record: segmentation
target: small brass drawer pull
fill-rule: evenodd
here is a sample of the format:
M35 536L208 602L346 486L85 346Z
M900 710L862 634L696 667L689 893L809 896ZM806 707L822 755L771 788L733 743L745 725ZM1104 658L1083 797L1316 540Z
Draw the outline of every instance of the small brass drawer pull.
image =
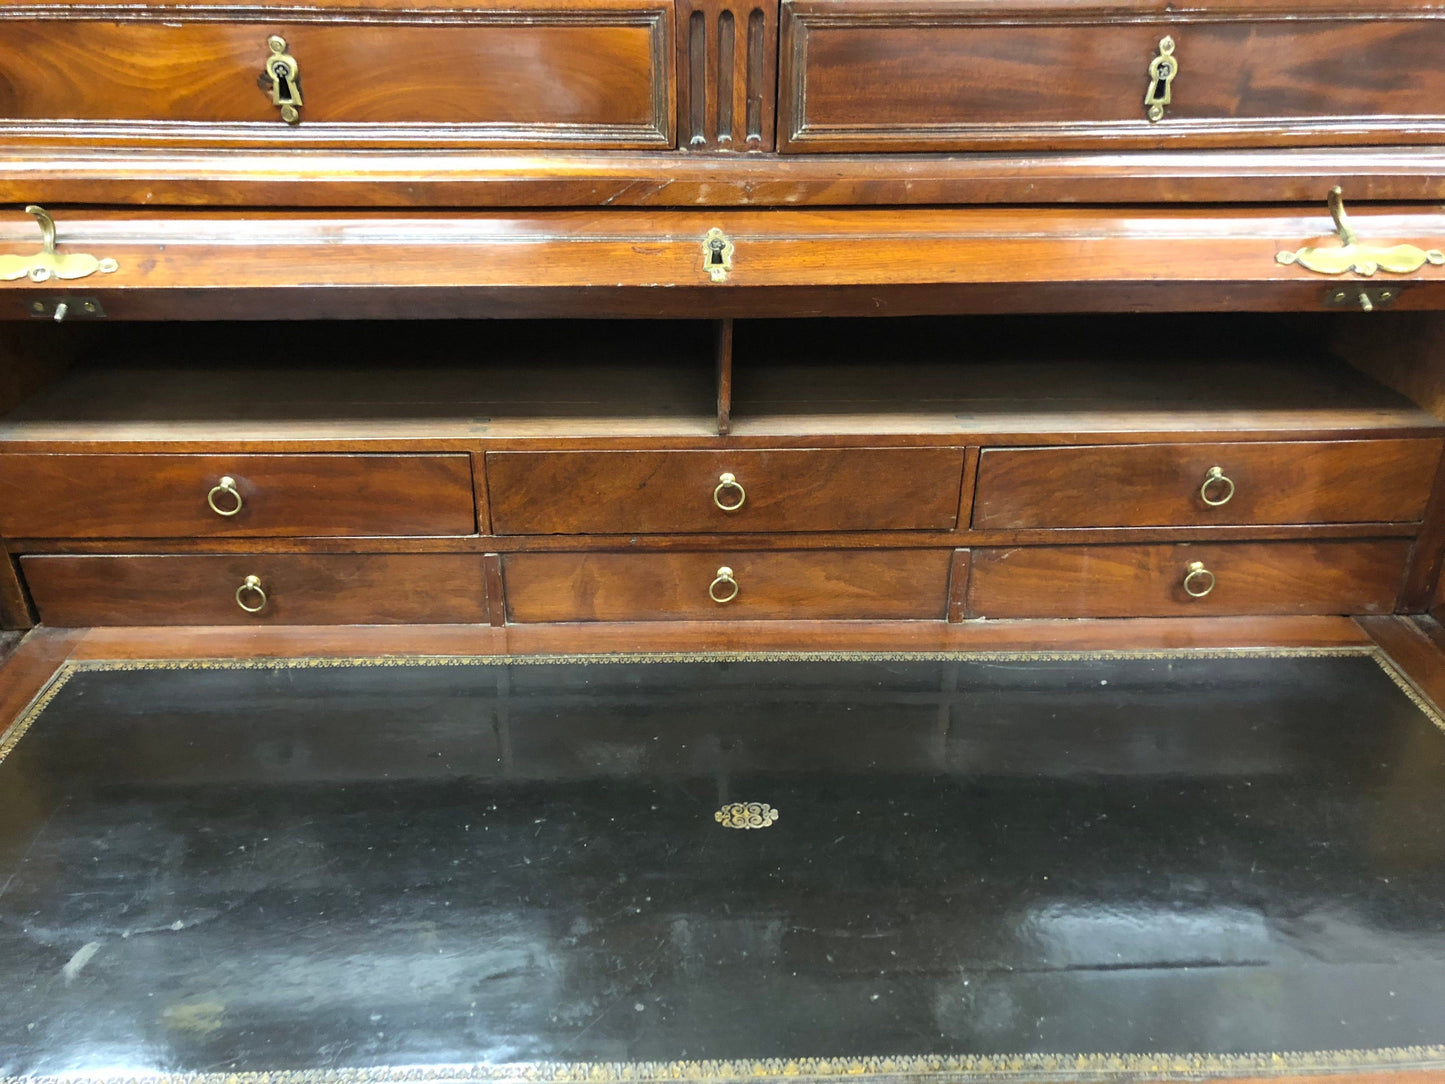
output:
M1235 494L1236 488L1232 479L1225 475L1222 468L1216 465L1211 467L1207 473L1199 492L1204 503L1212 507L1218 507L1228 504Z
M212 511L223 517L232 517L236 515L242 510L244 502L233 478L229 476L223 476L215 487L208 492L207 502ZM225 498L226 508L218 503L218 498Z
M1216 585L1216 576L1204 566L1203 562L1195 561L1190 564L1183 581L1183 588L1190 597L1197 598L1202 598L1210 594Z
M746 492L744 488L736 479L735 475L729 472L720 474L719 484L715 487L713 494L714 502L719 509L729 513L736 512L742 508L746 500ZM725 492L735 496L734 500L725 500Z
M719 604L726 604L737 598L740 592L740 587L733 574L731 567L723 566L717 570L716 578L710 584L708 592L713 601ZM719 594L720 586L725 593Z
M236 601L239 607L244 611L252 614L259 613L266 608L268 601L266 593L263 589L259 577L252 575L248 575L236 592ZM252 598L255 604L249 606L246 598Z

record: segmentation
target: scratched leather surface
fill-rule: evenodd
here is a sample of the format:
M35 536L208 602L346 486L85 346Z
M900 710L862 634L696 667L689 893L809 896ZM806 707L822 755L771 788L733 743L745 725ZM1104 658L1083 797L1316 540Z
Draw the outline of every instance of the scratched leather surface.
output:
M0 768L0 1076L64 1072L181 1071L490 1062L970 1053L1313 1050L1445 1043L1445 736L1368 657L985 661L734 662L151 669L75 673ZM762 831L724 830L713 814L735 800L769 802L780 818Z

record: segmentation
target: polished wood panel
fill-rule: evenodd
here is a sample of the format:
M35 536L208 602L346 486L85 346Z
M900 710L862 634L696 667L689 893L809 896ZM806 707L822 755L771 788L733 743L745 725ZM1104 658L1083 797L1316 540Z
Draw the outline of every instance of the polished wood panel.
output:
M949 529L956 524L963 449L885 449L879 448L748 451L496 452L487 454L487 473L494 529L498 534L718 532L914 529ZM723 511L715 498L723 473L734 475L736 484L721 491L722 504L742 503L736 511Z
M1361 18L1358 10L1314 4L1309 19L1283 17L1275 12L1166 16L1117 15L1050 4L980 4L946 0L922 0L902 5L870 0L784 0L782 27L780 145L784 150L836 152L1108 147L1146 148L1177 144L1225 146L1437 142L1445 135L1445 116L1439 109L1445 77L1434 59L1445 46L1445 21L1418 10L1403 18ZM1151 62L1165 36L1174 38L1179 71L1165 118L1150 124L1143 104Z
M273 535L462 535L476 531L469 457L462 455L0 455L0 532L10 537L239 537ZM218 514L208 505L208 495L224 475L232 477L243 504L240 512L230 518ZM234 497L218 494L217 505L232 508Z
M253 554L217 556L27 556L20 561L42 621L51 626L290 624L343 623L487 622L484 563L481 555L349 555ZM257 576L266 597L263 611L247 614L235 597L248 576ZM249 590L242 597L250 606L258 605L260 597Z
M502 556L509 620L521 622L578 621L641 621L671 619L746 620L752 618L856 619L944 619L952 551L825 551L764 553L718 550L702 553L634 554L617 553L513 554ZM730 568L739 590L736 599L721 605L709 597L709 588L723 567ZM716 593L727 594L726 584Z
M1107 617L1236 614L1359 614L1388 612L1394 608L1410 544L1405 540L1093 546L980 549L973 550L968 615L992 618L1056 617ZM1190 598L1183 586L1192 562L1201 562L1216 578L1215 588L1202 598Z
M400 17L377 14L364 21L330 23L244 20L162 21L6 20L0 39L0 138L113 144L140 141L207 144L364 145L645 148L673 146L672 5L661 0L590 0L578 6L524 0L517 5L485 6L463 15L440 12ZM299 64L303 103L299 125L284 124L268 90L258 87L273 33L282 36Z
M1443 446L1439 439L1297 443L1145 445L983 450L973 520L975 528L1080 527L1277 523L1414 522L1422 519ZM1222 470L1224 479L1210 484L1206 496L1219 501L1233 490L1226 503L1216 507L1205 503L1204 483L1215 466Z
M66 661L85 634L79 630L40 628L29 632L18 646L0 662L0 736L4 735L14 721L52 680L58 668Z
M1357 618L1358 623L1409 681L1441 711L1445 713L1445 637L1432 619L1378 616Z
M21 580L16 560L4 547L0 545L0 629L11 630L22 630L31 628L34 624L34 618Z

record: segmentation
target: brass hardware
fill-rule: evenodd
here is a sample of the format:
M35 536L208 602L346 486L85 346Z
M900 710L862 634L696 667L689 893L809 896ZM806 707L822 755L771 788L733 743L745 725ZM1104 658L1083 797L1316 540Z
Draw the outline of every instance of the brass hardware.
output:
M79 319L103 319L106 315L103 308L98 301L92 298L50 298L33 300L28 307L32 317L42 319L52 319L57 322Z
M730 567L722 566L717 571L716 577L709 586L708 592L713 601L719 604L726 604L737 598L740 592L740 587L734 576L733 571ZM719 586L727 586L731 586L731 592L720 597L718 593Z
M265 609L268 601L266 593L263 589L259 577L252 575L248 575L236 592L236 601L239 607L247 613L256 614ZM254 594L259 600L255 606L247 605L242 596L248 592Z
M1199 491L1200 496L1204 503L1212 507L1218 507L1228 504L1235 494L1235 483L1225 474L1220 466L1212 466L1207 473ZM1216 486L1223 487L1222 494L1216 498L1211 497L1211 488Z
M42 232L42 250L33 256L0 255L0 281L12 281L27 277L34 282L44 282L51 279L72 280L85 278L97 272L110 274L118 269L117 261L109 258L101 259L82 253L58 254L56 246L56 225L48 212L38 205L28 205L24 210L36 218Z
M1327 275L1336 275L1351 271L1368 278L1380 270L1396 274L1406 274L1419 270L1424 264L1445 265L1445 252L1437 249L1424 250L1412 244L1400 244L1388 247L1361 243L1349 222L1343 202L1342 189L1337 186L1330 190L1328 204L1341 245L1337 247L1321 247L1307 246L1295 251L1279 251L1276 256L1277 262L1283 265L1298 264L1308 270ZM1373 300L1366 298L1360 303L1368 312L1373 306Z
M778 820L778 811L766 803L748 802L750 803L732 803L725 805L714 814L715 821L725 828L745 830L768 828Z
M1179 63L1175 55L1175 43L1171 36L1166 36L1159 41L1157 56L1152 59L1148 67L1149 82L1144 99L1147 119L1154 124L1163 119L1166 107L1172 103L1172 83L1179 71Z
M729 472L725 472L720 475L719 482L713 493L713 499L716 506L723 511L729 513L736 512L742 508L746 500L746 492L744 488L736 479L735 475ZM731 503L724 503L723 496L725 490L736 491L736 500Z
M303 104L299 78L299 65L295 58L289 54L287 42L281 36L273 35L266 41L271 52L265 63L265 73L262 78L262 86L269 90L273 104L279 109L283 121L291 126L300 123L300 108Z
M732 241L718 228L714 227L708 231L702 242L703 264L715 284L725 282L732 267L732 257L735 247Z
M242 510L244 502L233 478L229 476L223 476L215 487L208 492L207 502L213 512L223 517L231 517L236 515ZM229 496L228 507L222 508L217 502L218 496Z
M1372 312L1377 309L1387 307L1397 300L1401 291L1400 287L1379 288L1353 287L1348 289L1331 289L1325 296L1325 306L1333 308L1346 308L1357 309L1364 312Z
M1183 580L1183 588L1188 595L1193 598L1203 598L1212 592L1216 583L1216 576L1204 566L1203 562L1195 561L1190 564ZM1207 578L1207 585L1201 590L1192 585L1197 580L1202 584Z

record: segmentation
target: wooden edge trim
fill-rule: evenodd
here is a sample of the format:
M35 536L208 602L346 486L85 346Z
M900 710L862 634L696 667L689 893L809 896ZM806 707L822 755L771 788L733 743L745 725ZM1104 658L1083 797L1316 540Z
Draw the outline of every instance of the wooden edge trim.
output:
M966 605L969 577L971 550L964 548L953 550L949 581L947 619L951 624L963 621L966 615Z
M471 478L474 495L477 534L485 536L491 534L490 504L485 463L485 451L481 449L470 452L471 466Z
M0 760L19 735L9 733L15 721L23 716L35 698L43 692L83 638L85 630L60 630L41 628L30 632L0 666Z
M1440 714L1445 714L1445 632L1431 620L1428 626L1417 619L1397 615L1393 616L1363 616L1353 619L1381 650L1391 663Z
M35 624L34 613L19 573L17 556L0 546L0 630L30 630Z
M1401 613L1421 613L1427 610L1437 590L1445 557L1445 454L1441 455L1424 516L1422 529L1411 551L1397 609Z
M716 356L717 408L717 431L720 436L728 435L731 429L731 423L734 353L734 318L725 316L718 324Z
M485 581L486 600L488 608L490 626L495 629L505 626L507 622L504 584L500 554L490 553L483 556L483 566Z

